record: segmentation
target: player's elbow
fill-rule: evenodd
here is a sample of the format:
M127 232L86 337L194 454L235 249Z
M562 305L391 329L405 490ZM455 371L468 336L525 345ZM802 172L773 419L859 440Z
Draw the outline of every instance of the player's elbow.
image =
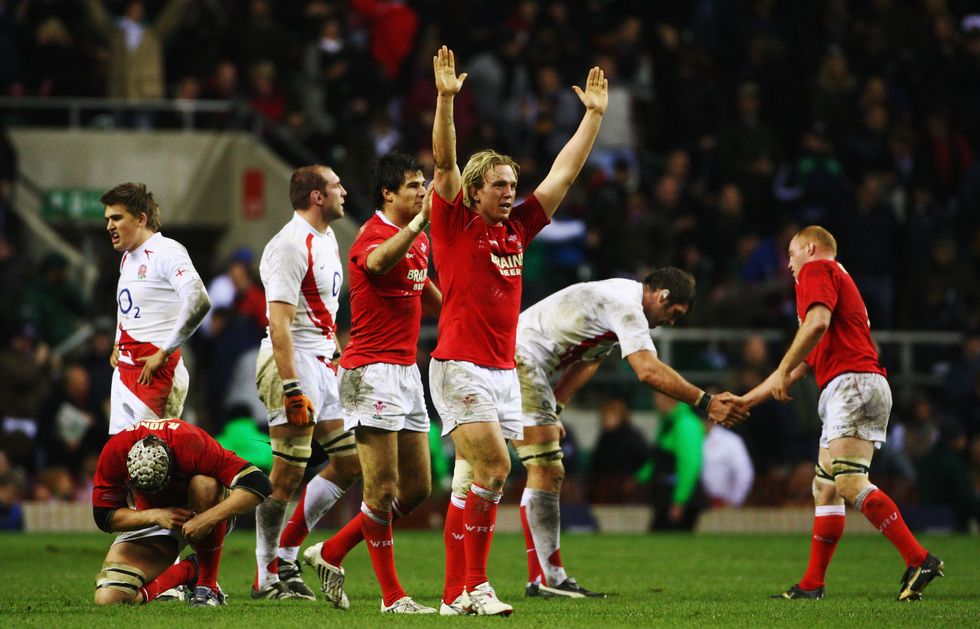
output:
M109 533L113 532L112 529L112 521L116 510L114 509L102 507L93 507L93 517L98 528L103 531Z

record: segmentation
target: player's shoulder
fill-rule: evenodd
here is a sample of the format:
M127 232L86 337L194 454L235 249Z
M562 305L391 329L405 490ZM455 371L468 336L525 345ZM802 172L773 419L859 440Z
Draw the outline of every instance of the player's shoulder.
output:
M848 274L843 266L835 259L824 258L810 261L801 267L798 276L800 281L815 279L823 277L830 277Z

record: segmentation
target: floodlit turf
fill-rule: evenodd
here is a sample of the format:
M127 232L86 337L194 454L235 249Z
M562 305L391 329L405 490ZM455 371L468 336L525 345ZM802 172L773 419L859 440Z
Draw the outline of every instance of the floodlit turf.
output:
M768 600L768 596L797 581L804 568L809 544L805 536L737 535L684 536L676 535L568 535L562 553L571 573L587 588L612 592L608 600L559 601L523 598L526 569L522 537L514 534L496 536L489 573L501 599L514 605L515 613L510 619L380 617L378 589L364 547L357 548L345 563L352 609L343 613L321 602L252 601L248 595L254 568L253 537L249 530L234 533L227 542L219 581L230 597L227 608L192 609L181 603L156 603L144 608L96 608L91 602L95 576L111 537L97 534L0 534L0 564L5 578L0 593L0 627L152 627L208 629L215 627L248 627L252 629L309 628L324 626L364 627L447 624L481 627L496 623L547 628L642 626L785 626L842 628L847 627L980 627L980 537L926 536L923 541L946 561L946 577L930 584L923 601L903 604L895 601L903 566L888 541L876 536L845 536L829 572L828 597L821 601ZM443 551L440 532L396 532L396 553L404 587L421 603L436 606L441 592ZM314 574L307 570L307 583L319 590ZM315 531L310 543L320 540L322 531Z

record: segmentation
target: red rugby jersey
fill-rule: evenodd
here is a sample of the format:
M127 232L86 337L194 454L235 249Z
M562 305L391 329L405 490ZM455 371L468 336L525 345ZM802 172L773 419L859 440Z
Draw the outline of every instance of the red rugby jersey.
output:
M207 433L194 425L175 419L141 421L112 436L104 447L99 457L95 474L92 501L94 507L115 508L128 507L127 494L131 492L137 509L141 510L163 507L183 507L187 505L187 492L190 479L196 474L214 478L226 486L231 486L240 472L251 464L224 448ZM127 486L130 480L126 463L127 454L136 442L151 435L161 438L171 449L175 462L169 482L158 492L151 494L142 493Z
M433 255L443 294L443 306L440 314L437 346L432 356L439 359L466 361L488 368L511 369L515 367L514 359L517 323L521 304L523 260L524 250L533 238L550 220L539 202L533 195L512 209L509 219L496 226L491 226L480 216L464 206L461 191L451 204L433 193L431 216Z
M428 280L429 239L424 233L418 235L404 257L386 275L373 275L367 269L367 259L370 252L401 229L377 213L364 224L351 248L349 263L350 300L352 325L349 339L340 361L342 368L351 369L377 362L412 366L415 362L422 310L421 293Z
M821 388L838 375L849 372L886 374L885 369L880 366L877 351L870 334L870 323L865 305L854 281L841 264L835 260L822 259L809 262L802 267L797 277L796 288L797 312L800 321L804 320L809 309L816 304L822 304L831 310L831 319L827 332L818 344L805 359L813 372L817 383Z

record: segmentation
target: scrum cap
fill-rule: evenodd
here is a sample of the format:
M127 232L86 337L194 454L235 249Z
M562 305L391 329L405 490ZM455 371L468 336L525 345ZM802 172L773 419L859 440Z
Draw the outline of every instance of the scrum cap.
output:
M133 488L143 492L150 493L158 491L166 484L170 477L173 465L171 450L161 438L152 435L144 438L134 444L127 455L127 467Z

